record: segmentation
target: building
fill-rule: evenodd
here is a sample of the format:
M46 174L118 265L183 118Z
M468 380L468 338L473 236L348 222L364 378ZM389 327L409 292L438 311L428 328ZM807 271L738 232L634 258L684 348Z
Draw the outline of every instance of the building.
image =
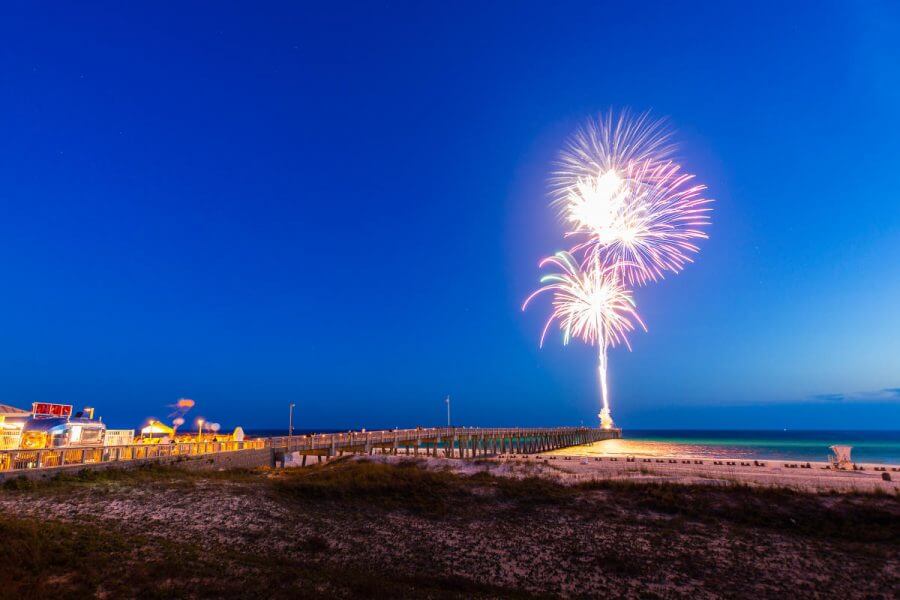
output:
M11 449L18 448L24 423L32 416L31 412L8 405L0 404L0 449Z

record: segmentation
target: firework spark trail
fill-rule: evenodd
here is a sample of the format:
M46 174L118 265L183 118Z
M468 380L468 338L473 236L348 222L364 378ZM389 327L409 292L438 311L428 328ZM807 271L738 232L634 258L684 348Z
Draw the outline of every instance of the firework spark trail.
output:
M551 266L556 267L558 271L544 276L541 280L542 286L528 297L522 307L523 311L537 295L549 292L553 295L552 305L553 309L542 331L541 347L552 324L557 322L564 335L563 343L567 344L572 338L578 338L590 345L597 345L599 350L599 374L602 403L601 419L611 427L607 380L607 348L622 344L630 348L627 334L635 329L635 323L647 329L637 312L632 294L625 286L621 276L623 265L603 265L596 261L587 269L568 252L559 252L541 261L540 268Z
M620 171L632 164L648 164L653 168L657 163L671 160L677 147L672 142L673 135L664 119L652 119L648 111L633 118L628 110L624 111L615 120L612 109L606 114L590 120L573 134L560 154L557 171L552 175L550 182L553 195L558 199L565 196L580 180L590 179L610 171Z

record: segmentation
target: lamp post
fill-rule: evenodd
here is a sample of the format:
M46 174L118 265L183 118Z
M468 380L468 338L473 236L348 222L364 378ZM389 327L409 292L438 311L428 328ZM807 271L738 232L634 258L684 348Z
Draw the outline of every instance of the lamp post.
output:
M204 418L199 418L197 419L198 429L198 434L197 441L200 442L202 438L202 430L204 422Z
M449 428L451 427L450 406L450 397L451 396L447 395L445 400L447 407L447 427Z
M289 437L292 437L293 433L293 409L295 408L295 404L290 402L289 407Z

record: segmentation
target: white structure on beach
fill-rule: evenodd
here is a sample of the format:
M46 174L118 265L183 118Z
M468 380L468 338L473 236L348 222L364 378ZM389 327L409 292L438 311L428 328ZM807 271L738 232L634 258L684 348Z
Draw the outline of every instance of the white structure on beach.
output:
M852 468L853 464L851 458L851 454L852 446L834 445L829 447L833 453L832 461L834 465L841 469Z

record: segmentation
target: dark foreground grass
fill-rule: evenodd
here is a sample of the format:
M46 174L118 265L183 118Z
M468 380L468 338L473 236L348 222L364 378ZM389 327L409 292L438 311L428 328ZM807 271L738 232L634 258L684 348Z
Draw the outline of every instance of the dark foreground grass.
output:
M136 589L141 589L151 597L159 597L172 591L171 581L191 580L212 591L225 592L230 586L229 582L218 581L216 564L206 559L200 549L192 545L171 543L164 540L149 541L143 537L125 536L108 529L101 530L90 526L5 517L0 517L0 564L0 594L8 598L50 598L56 593L68 598L77 593L93 596L126 597Z
M510 479L479 473L469 477L426 469L413 460L394 465L362 460L341 460L305 469L205 472L189 472L173 467L148 467L125 471L88 471L41 483L12 482L0 496L23 504L33 498L59 506L92 505L101 498L128 499L130 488L192 488L190 492L227 500L231 494L260 495L308 524L285 549L267 551L283 521L273 519L271 530L256 531L245 546L206 542L203 532L161 527L146 531L130 522L87 522L72 513L74 524L0 515L0 598L88 597L215 598L345 597L350 598L444 598L527 597L527 589L543 597L558 595L560 581L576 581L585 572L603 573L603 588L633 597L667 597L668 591L646 592L644 585L662 580L660 563L674 574L666 579L728 597L753 597L791 588L790 572L772 573L772 566L747 568L769 544L786 548L773 564L792 564L840 577L834 565L851 565L855 573L836 582L851 593L859 575L879 590L890 590L900 545L900 498L884 495L808 494L779 489L638 483L615 481L565 486L543 478ZM538 565L524 566L522 580L499 585L475 566L481 558L466 551L483 536L490 536L493 547L512 540L501 560L517 562L517 551L547 545L552 556ZM428 539L398 551L408 537L403 524L415 522ZM696 545L698 538L719 535L729 553L723 555ZM798 590L812 596L833 588L834 581L811 582ZM617 534L601 543L588 532L597 523ZM438 541L444 536L471 536L452 552ZM368 531L372 523L400 524L396 535ZM438 569L430 558L445 553ZM570 528L564 536L554 535L560 526Z
M262 487L283 500L304 503L361 504L381 510L405 511L434 518L471 513L471 498L512 505L520 515L547 505L566 510L596 510L595 503L582 501L591 494L602 493L604 507L649 511L704 522L718 522L757 528L767 528L799 535L846 541L900 542L900 497L883 494L846 493L812 494L785 489L735 485L721 486L648 483L614 480L566 486L539 476L518 479L494 476L484 471L467 477L444 470L430 470L414 459L393 464L362 460L339 460L303 469L273 470L268 469L209 471L191 471L174 466L149 464L128 470L110 469L62 473L48 480L9 479L3 483L4 490L41 494L66 494L72 491L113 487L190 485L199 481L236 483Z
M517 479L493 476L483 471L470 476L457 475L447 470L430 470L413 460L392 464L361 460L344 460L307 469L282 471L269 480L272 490L285 500L318 505L325 503L351 505L355 503L383 510L405 511L430 518L461 517L472 514L472 500L485 507L506 504L505 513L525 516L533 510L549 505L563 507L572 505L582 493L578 488L564 486L540 477Z
M459 499L470 494L471 487L464 478L445 471L436 471L424 469L414 461L407 461L394 465L365 461L339 461L334 463L303 470L284 471L270 479L270 484L276 493L288 499L320 503L324 501L339 503L363 502L378 508L404 510L437 516L446 514Z
M622 481L588 483L574 488L580 491L603 490L618 504L698 521L726 523L740 526L775 530L782 533L839 541L900 543L900 498L883 494L811 494L780 488L766 488L737 485L726 486L682 485L665 483L645 484Z
M30 479L24 476L6 478L0 486L4 491L52 492L56 490L68 490L81 487L88 488L111 484L133 485L138 484L158 484L163 485L181 482L190 482L204 480L250 481L259 478L261 471L246 469L234 469L219 471L200 471L187 469L174 464L164 465L152 463L147 463L128 468L87 468L79 470L64 471L45 479Z
M471 511L472 503L465 500L491 498L491 504L512 504L516 510L506 512L511 515L527 515L531 510L550 505L564 510L595 512L599 505L608 510L615 507L628 511L642 510L703 522L717 522L839 541L900 543L900 498L883 494L812 494L777 488L764 488L735 485L729 486L689 485L602 480L569 487L539 476L520 479L493 476L485 472L466 477L443 471L430 471L413 461L393 465L364 461L341 461L307 470L286 471L269 481L275 490L289 499L312 502L362 503L388 510L402 510L437 517L458 513L463 516ZM604 496L601 502L584 502L599 491Z
M187 539L175 539L123 534L106 527L0 516L0 598L251 598L485 598L494 597L531 598L528 594L475 582L462 577L425 577L421 575L389 572L360 565L341 565L318 559L328 548L327 542L320 539L301 540L293 551L268 554L239 552L218 546L207 546Z

